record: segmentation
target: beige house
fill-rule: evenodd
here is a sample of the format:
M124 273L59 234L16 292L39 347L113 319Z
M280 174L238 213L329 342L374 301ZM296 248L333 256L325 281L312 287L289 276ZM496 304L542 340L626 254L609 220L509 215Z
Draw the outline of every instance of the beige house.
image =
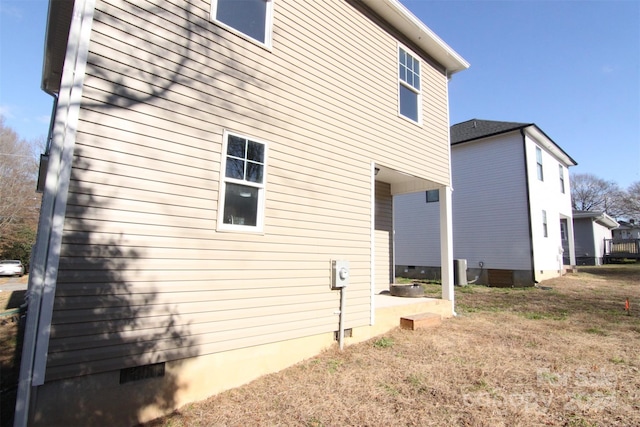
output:
M133 425L308 358L331 345L364 341L397 325L398 318L386 317L377 299L393 280L392 199L397 194L438 189L441 195L443 265L451 266L450 161L447 84L451 75L468 67L466 62L396 0L253 0L238 2L225 0L156 1L79 0L50 2L42 87L56 99L47 154L41 221L29 284L30 296L15 425ZM443 269L443 297L436 309L444 316L453 315L452 266Z

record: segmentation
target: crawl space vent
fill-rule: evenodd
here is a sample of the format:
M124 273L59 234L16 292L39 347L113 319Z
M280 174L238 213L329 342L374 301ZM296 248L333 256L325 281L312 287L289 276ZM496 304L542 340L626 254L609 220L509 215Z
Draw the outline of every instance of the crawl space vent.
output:
M131 382L138 381L151 378L164 377L165 371L165 363L164 362L160 363L146 365L130 368L125 368L120 370L120 384Z

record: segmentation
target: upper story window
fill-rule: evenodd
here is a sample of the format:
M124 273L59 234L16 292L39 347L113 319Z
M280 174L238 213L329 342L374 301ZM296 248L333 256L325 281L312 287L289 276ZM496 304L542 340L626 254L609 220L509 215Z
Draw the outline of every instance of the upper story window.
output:
M399 55L398 59L399 79L399 114L417 123L421 123L421 93L420 70L420 62L417 57L413 55L402 47L398 48Z
M259 42L267 47L271 47L271 29L273 10L273 0L212 0L211 7L211 19L251 39Z
M564 169L562 165L559 165L559 179L561 192L564 194L565 192L564 170Z
M542 150L538 147L536 147L536 152L537 172L537 176L540 181L544 181L543 171Z
M266 144L237 135L225 132L223 145L225 154L222 161L222 168L224 175L221 180L218 224L218 228L222 230L251 231L262 231L264 222L265 174L267 151Z
M439 190L435 189L437 190L430 190L426 191L426 203L438 202L439 200Z

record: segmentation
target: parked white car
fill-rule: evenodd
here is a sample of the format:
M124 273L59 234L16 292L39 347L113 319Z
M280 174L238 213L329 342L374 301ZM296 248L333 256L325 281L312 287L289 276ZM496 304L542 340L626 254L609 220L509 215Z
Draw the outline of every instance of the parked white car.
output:
M23 276L25 271L21 261L17 260L0 260L0 276Z

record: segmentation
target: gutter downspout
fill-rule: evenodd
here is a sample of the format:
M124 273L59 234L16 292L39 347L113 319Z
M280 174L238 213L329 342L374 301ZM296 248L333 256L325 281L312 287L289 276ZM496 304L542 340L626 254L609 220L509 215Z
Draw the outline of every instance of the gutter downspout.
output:
M48 93L55 98L55 113L52 120L49 151L50 155L35 245L32 257L33 261L28 287L28 304L14 423L14 427L23 427L28 425L32 394L36 392L36 387L44 383L46 363L61 242L74 147L87 59L90 34L93 20L95 0L76 0L74 7L58 96L44 89Z
M527 208L528 214L527 216L529 232L529 239L531 260L532 278L532 282L535 286L536 281L535 264L535 260L533 242L533 233L531 215L531 204L530 195L529 176L529 172L526 145L526 138L524 128L520 128L520 133L522 136L523 147L525 176Z

